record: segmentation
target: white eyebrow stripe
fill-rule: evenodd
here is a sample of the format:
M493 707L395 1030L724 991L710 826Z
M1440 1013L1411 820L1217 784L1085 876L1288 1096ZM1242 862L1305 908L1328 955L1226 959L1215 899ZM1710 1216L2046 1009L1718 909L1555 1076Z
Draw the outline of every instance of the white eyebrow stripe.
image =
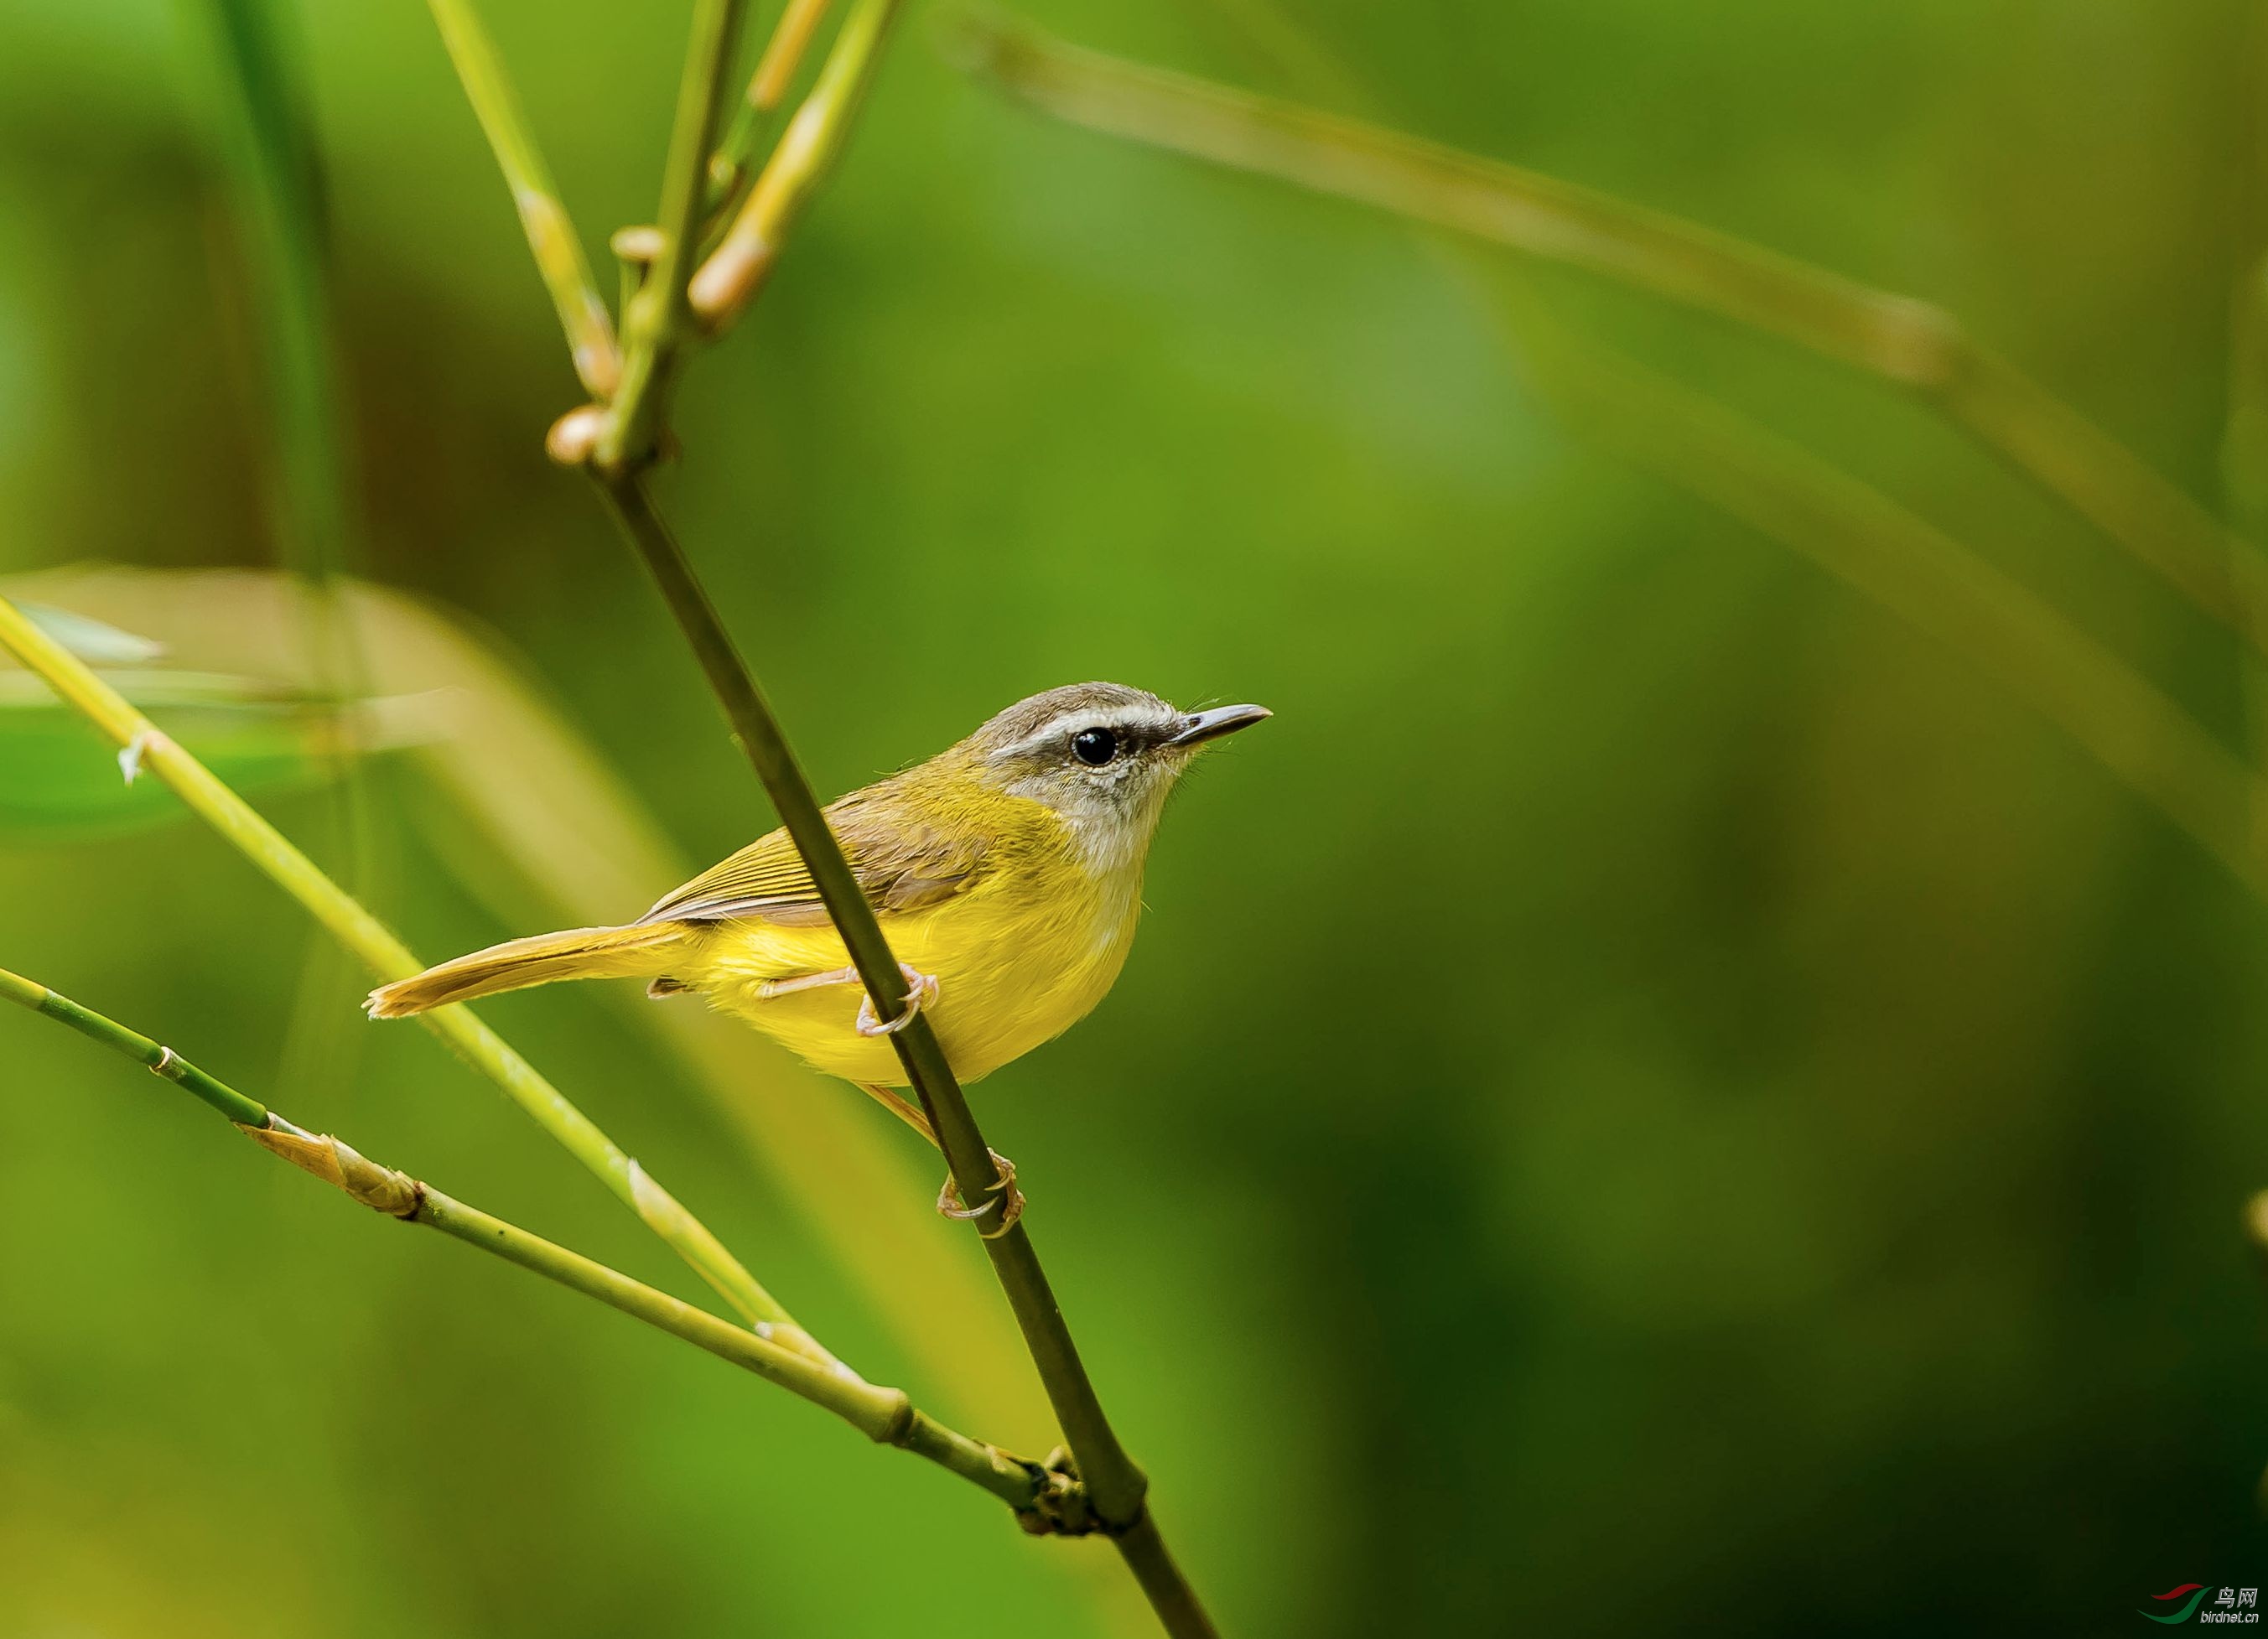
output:
M1123 707L1115 709L1092 709L1062 714L1027 738L990 753L987 760L995 762L1012 759L1090 728L1107 728L1120 731L1138 726L1161 730L1180 725L1181 714L1131 713Z

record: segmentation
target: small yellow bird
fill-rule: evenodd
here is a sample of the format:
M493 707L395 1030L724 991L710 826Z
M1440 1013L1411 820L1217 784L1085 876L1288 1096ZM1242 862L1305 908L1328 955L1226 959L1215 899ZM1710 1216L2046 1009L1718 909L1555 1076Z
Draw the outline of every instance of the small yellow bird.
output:
M886 1089L908 1082L887 1035L924 1011L958 1076L971 1083L1068 1029L1097 1005L1120 973L1136 930L1145 856L1167 796L1202 746L1271 715L1254 704L1184 713L1152 694L1099 681L1053 689L1014 704L939 756L837 800L825 812L906 972L909 1004L896 1020L880 1022L787 832L777 829L669 894L633 923L526 937L456 959L372 993L367 1011L382 1019L558 980L639 976L656 997L691 992L755 1025L821 1069L858 1084L927 1134L919 1110Z

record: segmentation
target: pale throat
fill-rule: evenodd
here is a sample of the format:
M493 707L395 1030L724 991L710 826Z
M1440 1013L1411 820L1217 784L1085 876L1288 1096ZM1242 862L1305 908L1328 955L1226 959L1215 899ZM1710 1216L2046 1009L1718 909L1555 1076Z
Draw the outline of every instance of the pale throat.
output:
M1090 936L1090 954L1101 959L1115 947L1122 948L1130 940L1138 915L1147 840L1124 827L1074 827L1075 836L1090 830L1097 834L1075 842L1075 854L1093 884L1094 897Z
M1075 858L1092 880L1096 893L1094 933L1094 952L1098 956L1130 937L1137 917L1147 852L1165 797L1169 780L1130 805L1107 805L1063 815Z

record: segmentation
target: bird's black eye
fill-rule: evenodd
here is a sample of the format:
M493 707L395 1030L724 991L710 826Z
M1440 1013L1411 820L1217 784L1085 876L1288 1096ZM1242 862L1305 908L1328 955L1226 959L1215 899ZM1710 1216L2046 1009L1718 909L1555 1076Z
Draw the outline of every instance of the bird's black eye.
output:
M1108 764L1119 753L1118 738L1108 729L1097 727L1080 731L1071 738L1071 746L1075 757L1087 766L1099 768Z

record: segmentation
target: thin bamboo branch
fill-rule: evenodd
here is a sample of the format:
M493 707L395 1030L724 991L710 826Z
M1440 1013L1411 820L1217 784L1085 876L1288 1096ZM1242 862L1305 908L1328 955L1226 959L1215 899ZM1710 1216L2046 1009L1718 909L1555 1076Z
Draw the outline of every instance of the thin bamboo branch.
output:
M430 10L467 96L506 180L529 247L566 337L576 374L594 400L603 402L613 395L620 381L622 363L614 327L577 232L499 58L470 0L429 0Z
M383 981L410 976L423 966L390 930L339 887L256 812L71 654L0 597L0 646L42 679L116 746L129 777L144 770L163 781L194 812L296 900ZM419 1016L428 1027L492 1080L619 1197L751 1323L770 1327L774 1336L828 1364L836 1363L711 1231L468 1008L457 1004Z
M25 1009L56 1019L85 1036L126 1055L162 1077L174 1082L239 1126L265 1127L270 1116L265 1107L149 1038L141 1035L40 984L0 968L0 997Z
M760 138L783 101L831 0L788 0L715 154L711 158L704 213L712 218L736 204Z
M661 237L656 255L622 315L625 356L620 386L591 452L595 465L608 472L635 470L654 458L675 372L693 334L686 285L693 268L706 195L708 170L746 0L698 0L664 171L657 225Z
M1085 50L1026 27L962 13L952 38L963 65L1035 108L1071 123L1447 226L1779 336L1908 390L2089 522L2245 641L2268 645L2248 615L2268 592L2268 569L2201 506L2117 442L1969 334L1957 318L1937 305L1878 290L1699 225L1548 176L1379 128Z
M1910 621L2014 690L2257 890L2268 853L2268 833L2257 822L2268 787L2169 698L2021 584L2000 574L1968 548L1873 489L1713 401L1686 390L1609 346L1571 339L1524 288L1514 300L1483 271L1470 239L1429 232L1420 220L1415 235L1499 327L1509 349L1537 365L1537 384L1559 408L1587 418L1595 433L1659 476L1808 556L1896 617ZM1356 78L1263 0L1244 0L1238 15L1274 60L1333 96L1359 103L1365 94ZM2256 811L2252 834L2241 838L2235 812L2249 802Z
M430 1225L621 1311L763 1378L838 1415L875 1442L905 1450L979 1486L1025 1517L1041 1517L1042 1501L1060 1479L1050 1471L957 1432L913 1406L904 1390L872 1385L739 1327L421 1185L415 1222Z
M2257 891L2268 860L2268 830L2260 826L2268 784L2132 668L1966 547L1876 491L1723 406L1680 386L1609 346L1571 339L1525 289L1513 300L1496 299L1469 239L1429 232L1420 218L1417 236L1498 325L1510 349L1537 365L1537 384L1558 407L1585 417L1596 433L1658 475L1809 557L1892 614L1926 631L2024 699ZM1263 0L1247 0L1238 12L1274 57L1331 95L1360 101L1360 84ZM2256 811L2250 834L2241 834L2245 805Z
M894 1020L905 1010L907 985L881 928L823 815L819 801L759 687L639 479L602 481L601 488L623 532L647 563L809 872L880 1017ZM1108 1422L1022 1222L985 1229L983 1245L1022 1331L1097 1517L1116 1540L1170 1634L1206 1636L1215 1630L1167 1553L1145 1509L1146 1480ZM1008 1188L927 1018L919 1013L890 1037L965 1202L990 1208L973 1221L981 1225L1000 1215Z
M715 335L729 327L751 303L767 281L784 242L840 154L879 64L881 47L901 7L901 0L858 0L843 21L812 92L802 103L719 245L693 276L689 294L692 314L706 332Z
M0 968L0 998L51 1018L176 1083L226 1117L254 1142L374 1210L436 1230L608 1305L758 1376L836 1415L874 1441L924 1458L1004 1501L1035 1532L1082 1528L1084 1514L1062 1475L951 1430L913 1406L905 1391L872 1384L762 1334L731 1324L651 1286L456 1200L399 1171L369 1160L342 1140L303 1129L158 1043L41 985Z

